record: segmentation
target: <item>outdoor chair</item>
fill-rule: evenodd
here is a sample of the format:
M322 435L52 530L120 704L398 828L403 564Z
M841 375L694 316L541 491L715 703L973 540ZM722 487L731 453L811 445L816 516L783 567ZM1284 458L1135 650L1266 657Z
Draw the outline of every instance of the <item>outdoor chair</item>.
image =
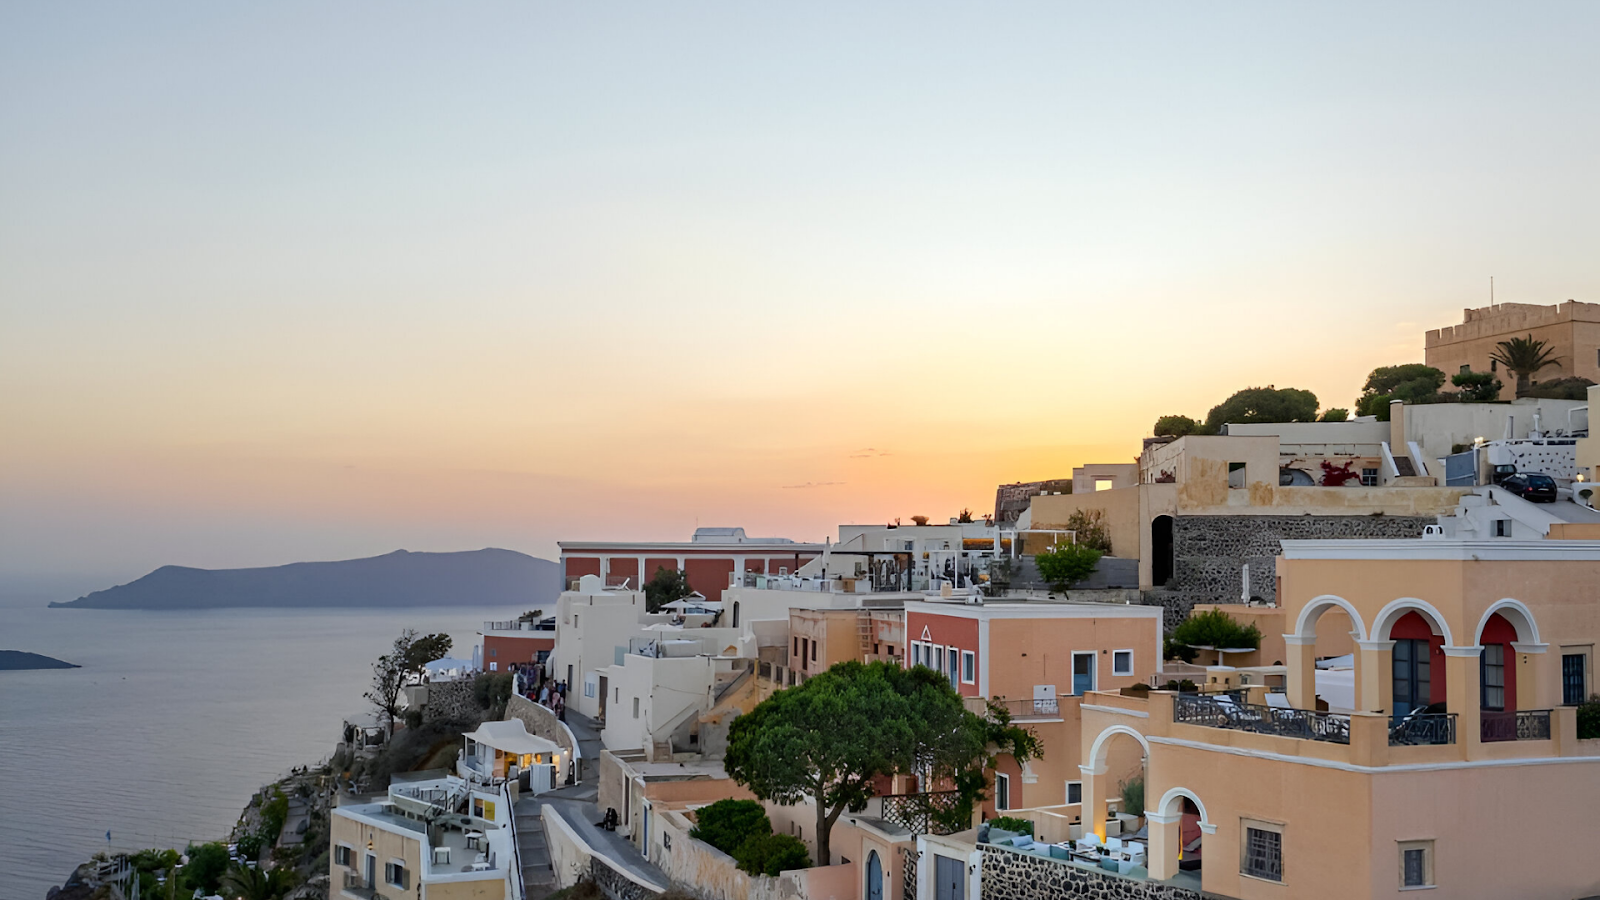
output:
M1265 695L1266 705L1274 709L1283 710L1291 710L1293 709L1284 693L1270 692Z

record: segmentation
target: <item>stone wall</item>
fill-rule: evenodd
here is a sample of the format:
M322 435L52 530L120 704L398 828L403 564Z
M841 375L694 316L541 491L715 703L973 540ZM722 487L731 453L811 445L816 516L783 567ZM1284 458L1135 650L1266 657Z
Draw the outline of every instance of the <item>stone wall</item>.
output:
M1240 602L1242 565L1250 565L1250 594L1270 601L1275 597L1275 560L1281 553L1281 540L1383 538L1418 538L1426 525L1437 524L1433 516L1177 516L1173 523L1174 578L1170 587L1146 592L1145 603L1165 607L1165 623L1169 631L1184 620L1195 603Z
M427 699L423 710L425 722L443 721L448 722L476 722L484 716L484 711L477 703L474 693L474 682L471 678L461 680L432 682L427 685Z
M983 843L980 847L982 855L982 879L981 900L1064 900L1068 898L1095 898L1099 900L1203 900L1200 892L1153 882L1137 880L1107 872L1089 869L1048 858L1023 853Z

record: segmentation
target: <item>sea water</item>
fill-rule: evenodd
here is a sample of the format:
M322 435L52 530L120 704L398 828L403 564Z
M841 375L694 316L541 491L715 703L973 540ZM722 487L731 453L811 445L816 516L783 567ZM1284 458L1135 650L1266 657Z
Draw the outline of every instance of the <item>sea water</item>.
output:
M95 851L185 846L188 842L224 839L251 795L295 766L317 763L332 755L344 717L370 707L362 696L371 679L371 664L404 628L451 634L456 644L452 655L469 659L483 620L514 618L522 609L474 608L283 610L125 611L44 608L40 601L0 597L0 649L26 650L79 664L79 669L0 672L0 900L40 900Z

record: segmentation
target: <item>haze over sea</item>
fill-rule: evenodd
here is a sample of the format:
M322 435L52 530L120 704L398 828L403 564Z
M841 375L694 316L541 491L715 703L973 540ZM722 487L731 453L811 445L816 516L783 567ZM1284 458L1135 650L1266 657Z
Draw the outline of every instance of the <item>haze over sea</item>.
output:
M454 607L421 609L132 611L46 609L36 593L7 592L0 586L0 648L26 650L77 663L80 669L0 672L0 900L40 900L78 864L109 845L115 851L224 839L253 792L294 766L319 762L332 754L344 716L361 709L372 662L403 628L449 633L458 655L468 659L482 620L512 618L523 609Z

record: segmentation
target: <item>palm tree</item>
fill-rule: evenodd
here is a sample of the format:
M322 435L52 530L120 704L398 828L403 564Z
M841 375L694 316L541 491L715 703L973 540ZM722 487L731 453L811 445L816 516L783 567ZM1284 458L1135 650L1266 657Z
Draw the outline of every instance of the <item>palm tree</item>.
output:
M275 881L268 873L259 868L254 868L236 863L222 878L223 895L241 900L275 900L279 895Z
M1496 351L1490 357L1516 376L1516 397L1525 396L1529 386L1529 378L1548 366L1558 365L1560 358L1553 355L1553 349L1542 340L1535 340L1530 333L1527 338L1513 338L1509 340L1498 342Z

